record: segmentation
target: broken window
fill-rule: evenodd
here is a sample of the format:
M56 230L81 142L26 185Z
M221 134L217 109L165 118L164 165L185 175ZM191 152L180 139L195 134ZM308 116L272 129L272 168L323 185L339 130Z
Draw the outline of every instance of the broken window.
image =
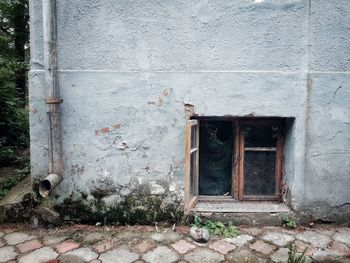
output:
M208 118L202 117L195 120L188 121L186 133L186 173L185 196L185 212L189 212L198 200L217 200L230 198L236 200L280 200L280 191L282 156L282 119L265 119L257 118L245 119L241 118L229 119Z
M200 123L199 172L200 175L199 180L199 195L228 195L231 191L232 153L232 138L233 134L232 123L228 121L204 121Z

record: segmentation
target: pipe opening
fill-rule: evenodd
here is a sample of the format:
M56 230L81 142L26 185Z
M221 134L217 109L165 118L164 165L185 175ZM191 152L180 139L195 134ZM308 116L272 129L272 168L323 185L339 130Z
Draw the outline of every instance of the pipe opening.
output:
M39 194L43 197L49 196L48 195L51 190L51 185L50 181L45 179L46 180L41 181L39 185Z
M39 183L39 194L43 197L47 197L52 190L62 181L62 177L56 174L49 174L46 178Z

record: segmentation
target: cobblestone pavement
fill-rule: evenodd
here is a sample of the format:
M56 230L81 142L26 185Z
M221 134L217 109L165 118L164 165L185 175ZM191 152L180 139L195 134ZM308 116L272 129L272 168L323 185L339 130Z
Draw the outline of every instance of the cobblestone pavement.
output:
M83 225L66 226L55 229L32 229L28 226L22 225L0 225L0 262L39 263L39 262L62 263L70 262L77 263L81 262L102 263L112 262L117 263L139 263L146 262L157 263L180 262L207 263L222 262L243 263L288 262L288 244L292 242L300 253L305 250L308 260L315 262L350 262L350 228L335 227L328 225L319 225L312 228L299 228L295 230L290 230L280 227L239 227L240 235L235 238L222 238L212 235L209 242L205 244L195 243L188 235L188 227L177 227L175 231L169 228L156 228L148 226L118 227L98 227Z

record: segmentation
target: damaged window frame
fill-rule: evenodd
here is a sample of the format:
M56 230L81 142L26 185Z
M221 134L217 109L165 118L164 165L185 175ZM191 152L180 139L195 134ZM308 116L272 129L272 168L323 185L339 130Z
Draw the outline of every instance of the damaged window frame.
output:
M185 171L185 182L184 205L184 213L188 215L195 206L197 202L238 201L269 201L280 202L282 198L281 193L281 185L283 177L283 164L284 124L285 118L277 117L219 117L197 116L192 116L186 124ZM199 195L199 180L200 176L199 171L199 145L200 125L201 121L228 121L232 122L232 129L233 133L232 144L233 149L232 154L231 191L230 195ZM244 193L244 159L246 151L275 152L275 190L273 195L248 195ZM247 147L245 144L245 132L246 126L251 124L256 125L269 125L278 127L276 142L274 147Z

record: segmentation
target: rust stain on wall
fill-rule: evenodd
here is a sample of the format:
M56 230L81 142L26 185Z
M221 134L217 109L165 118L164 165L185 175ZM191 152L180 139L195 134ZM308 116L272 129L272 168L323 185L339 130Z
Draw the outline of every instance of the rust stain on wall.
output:
M97 135L109 133L110 132L110 128L108 127L104 127L98 130L95 130L95 134Z

